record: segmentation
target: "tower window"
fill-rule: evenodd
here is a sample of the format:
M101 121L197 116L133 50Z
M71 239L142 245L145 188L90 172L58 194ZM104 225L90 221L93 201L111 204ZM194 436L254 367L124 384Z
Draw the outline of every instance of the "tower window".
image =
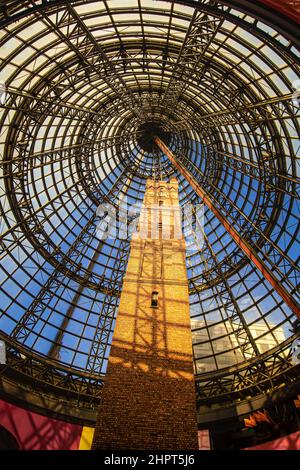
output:
M153 308L157 308L158 306L158 293L157 291L153 291L151 297L151 307Z
M159 200L159 206L163 206L163 200Z

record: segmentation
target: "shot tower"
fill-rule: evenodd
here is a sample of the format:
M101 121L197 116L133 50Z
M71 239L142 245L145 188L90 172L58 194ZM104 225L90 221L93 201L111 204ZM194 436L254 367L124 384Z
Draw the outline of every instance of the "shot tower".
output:
M138 230L132 237L130 256L123 286L119 309L97 423L93 445L93 449L197 449L197 429L189 306L185 256L185 242L182 235L178 196L178 181L174 178L168 182L148 180Z

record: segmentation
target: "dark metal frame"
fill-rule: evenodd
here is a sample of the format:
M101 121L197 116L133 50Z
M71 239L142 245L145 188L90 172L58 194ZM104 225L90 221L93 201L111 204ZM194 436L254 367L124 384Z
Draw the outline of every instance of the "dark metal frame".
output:
M300 65L294 49L297 39L292 24L288 35L295 43L287 41L280 35L270 34L256 18L236 14L230 7L236 2L170 2L170 11L147 8L140 1L130 12L140 18L141 36L135 37L125 31L132 23L119 17L128 13L127 7L112 9L105 1L100 11L80 14L75 8L92 3L80 1L39 0L28 2L7 1L0 4L0 23L7 33L6 41L38 23L45 27L20 45L4 61L4 67L28 47L35 48L37 59L64 44L51 59L53 66L44 74L42 64L29 74L18 90L13 84L19 71L12 72L0 126L7 126L8 132L0 166L4 173L5 190L0 194L1 213L6 228L0 239L4 261L14 259L15 265L40 286L35 296L31 295L25 284L24 291L33 298L26 307L16 298L15 305L22 313L17 321L9 312L6 317L14 324L6 338L8 346L36 351L44 362L50 353L48 374L54 373L60 362L75 371L82 368L73 362L76 355L83 354L86 359L84 371L103 374L105 370L129 246L128 242L112 241L99 242L96 235L97 217L94 212L101 201L117 205L117 198L127 195L133 203L142 201L146 177L158 174L165 178L175 175L179 178L181 203L196 199L193 191L164 156L138 154L139 127L149 119L157 121L171 134L171 150L180 152L183 161L211 194L227 216L262 255L266 263L276 271L284 285L297 297L297 261L287 253L299 229L293 226L299 197L299 179L296 172L296 152L290 130L299 135L299 109L292 100L294 95L285 73L258 46L256 54L269 71L265 72L259 62L244 61L253 73L231 58L243 59L243 48L254 49L237 29L255 35L258 41L266 43L296 75L300 75ZM201 251L187 256L191 304L203 294L213 288L220 305L229 304L228 309L239 324L236 332L241 339L247 323L235 297L235 286L244 282L240 277L236 283L231 280L248 266L245 257L226 237L210 214L206 212L207 224L206 259L200 257ZM93 332L78 334L77 346L66 346L73 359L63 360L64 336L71 333L72 322L77 322L83 333L92 328ZM259 309L262 322L276 310L284 319L281 323L287 325L293 320L277 298L275 306L264 311L253 298L252 306ZM97 16L108 19L113 32L104 34L101 43L96 40L97 28L94 22ZM42 40L45 32L55 32L55 37L39 51L35 46L34 39ZM271 82L274 71L290 92L283 93ZM68 295L71 307L63 315L57 306ZM79 305L86 313L85 323L74 319ZM243 2L245 7L264 15L260 3L255 10L252 2ZM249 331L243 340L258 354ZM164 16L165 40L162 39L158 14ZM71 200L77 201L78 214L75 218L70 212ZM66 229L67 220L72 225L65 240L58 231ZM200 10L180 11L179 4L188 4ZM252 209L248 211L247 200L256 191ZM39 340L48 341L45 349L35 350ZM31 58L24 59L20 67L29 70ZM244 379L237 373L233 381L244 386ZM50 342L46 332L48 327L56 330ZM98 309L98 321L92 321L92 309ZM276 97L267 95L266 85L276 92ZM80 349L85 340L89 342L89 352ZM59 219L58 229L52 219L55 213ZM251 290L245 281L243 288L251 296ZM284 250L281 246L284 237L289 237ZM38 272L32 266L37 266L37 256L41 261ZM152 15L152 19L145 22L143 14ZM54 323L54 313L60 317L58 323ZM231 32L225 22L235 25ZM229 36L236 41L235 47L228 40ZM199 42L199 31L206 31ZM259 82L263 77L266 84L264 88ZM5 282L12 276L8 269ZM151 25L155 32L146 33ZM38 77L31 87L32 76ZM85 311L84 302L90 305Z

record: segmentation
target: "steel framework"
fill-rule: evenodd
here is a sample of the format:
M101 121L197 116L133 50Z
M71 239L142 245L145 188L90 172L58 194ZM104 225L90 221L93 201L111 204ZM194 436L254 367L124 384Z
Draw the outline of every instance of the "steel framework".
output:
M201 198L208 197L215 211L205 210L205 227L199 226L197 232L203 231L204 245L193 239L187 257L192 319L200 322L204 340L195 342L195 349L203 348L202 357L194 353L198 403L235 399L280 386L280 381L294 381L297 369L290 361L294 317L299 301L299 113L299 40L295 24L262 9L263 2L244 2L240 10L234 1L153 1L109 2L49 0L13 1L1 1L0 10L2 61L0 67L0 157L1 265L0 278L1 330L8 349L8 368L2 368L0 373L33 388L37 383L43 391L48 384L52 393L61 396L68 389L88 406L96 406L106 367L130 241L117 238L99 239L97 207L104 202L117 210L121 201L127 201L137 214L144 194L146 178L178 178L181 207L202 202L193 189L202 188ZM174 157L173 162L153 145L152 152L144 144L156 129ZM230 368L224 366L226 355L219 348L226 339L241 361ZM224 334L216 331L225 321L231 325ZM261 266L274 281L270 287ZM198 374L198 366L205 362L207 369ZM249 256L262 264L249 263ZM237 245L228 234L228 230L238 241Z
M208 193L204 191L186 167L189 166L198 172L192 164L181 154L178 159L157 136L154 140L158 146L183 175L203 201L214 214L244 252L251 262L252 261L295 314L300 318L300 308L298 303L289 293L283 284L286 276L286 271L282 272L283 278L278 280L273 272L279 271L280 263L280 257L285 258L282 264L283 269L288 271L288 280L292 279L298 287L299 281L300 268L291 260L287 258L283 252L264 236L264 242L269 244L267 254L271 257L267 259L271 266L271 270L258 256L258 245L253 249L253 241L255 234L253 234L251 239L252 245L249 244L241 232L240 233L230 224L230 219L234 219L239 229L243 229L240 220L242 221L242 217L247 218L226 198L216 200L218 205L215 204ZM223 216L221 209L226 210L226 217ZM275 253L270 255L271 249L274 249ZM291 263L291 267L287 268L288 263ZM293 290L293 283L289 285ZM293 275L290 274L294 271Z

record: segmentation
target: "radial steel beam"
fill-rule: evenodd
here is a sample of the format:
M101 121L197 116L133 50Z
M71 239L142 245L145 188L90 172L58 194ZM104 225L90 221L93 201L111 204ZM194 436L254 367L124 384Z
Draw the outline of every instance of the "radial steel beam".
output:
M250 103L233 107L234 106L228 107L219 111L214 111L203 115L197 114L195 117L198 127L203 129L220 127L230 125L240 125L244 123L252 123L259 124L268 121L283 119L297 118L300 113L300 108L294 106L292 101L294 97L294 93L289 93L287 94L278 96L254 103ZM189 125L189 121L183 119L173 123L178 126L184 126Z
M205 64L203 60L205 54L211 45L224 20L201 11L195 10L190 24L176 62L174 65L173 72L162 100L164 106L175 107L187 86L190 79L200 81L206 70Z
M33 301L24 314L12 332L11 337L19 342L25 342L30 334L34 329L37 322L41 319L44 312L48 307L58 288L62 286L67 273L57 267L50 275L48 279L40 291L35 297ZM90 239L95 230L95 224L96 218L94 215L84 228L66 253L64 262L66 268L68 261L66 260L72 260L74 265L78 263L78 259L82 252L82 248L86 242L86 238ZM83 281L88 283L92 274L92 269L83 276ZM79 282L79 289L85 287L86 283L80 284ZM94 253L99 253L96 249ZM99 290L102 288L99 284Z
M33 330L36 323L39 321L57 289L62 286L64 281L66 272L62 269L62 266L57 266L50 276L45 284L37 295L32 303L24 314L21 321L17 325L11 334L12 338L17 339L19 343L26 341L29 335ZM75 267L81 265L81 259L83 252L83 247L88 246L95 232L98 219L97 213L95 213L72 244L61 261L67 267L67 259L72 260L73 268L78 274L79 270ZM59 332L49 353L51 357L59 350L59 346L65 329L72 315L74 309L72 304L76 305L84 289L93 277L93 269L97 260L100 255L100 251L103 245L103 241L100 241L98 247L95 251L94 255L82 277L82 283L79 282L78 290L69 308L61 326ZM108 287L101 283L97 285L96 290L103 292L112 299L112 304L117 301L118 295L113 295L113 291L117 293L117 277L114 273L115 279L110 282ZM105 197L106 198L111 194L117 195L120 191L125 181L121 180L115 183ZM126 177L126 170L124 174Z
M219 276L219 283L214 286L218 296L217 302L221 302L222 306L220 310L224 309L226 313L228 321L232 328L236 341L245 360L248 360L260 354L258 347L245 318L244 317L239 305L226 277L223 272L213 248L200 222L196 211L194 211L197 226L204 240L204 244L201 250L203 256L210 260L212 266L213 264ZM208 269L205 276L209 283L210 270Z
M274 274L286 288L288 292L292 292L295 299L300 305L300 293L298 289L300 282L300 268L295 260L291 258L289 250L283 248L271 238L270 226L274 226L274 222L279 220L278 208L282 206L282 195L281 193L274 199L274 191L265 189L262 193L263 197L260 201L255 197L251 213L240 208L236 201L223 192L210 176L205 173L187 157L185 153L179 148L176 155L177 161L191 173L197 182L201 182L201 187L205 189L219 211L230 224L234 226L242 238L249 241L251 245ZM207 151L212 153L208 158L214 158L213 150L207 147ZM265 216L269 213L269 217Z
M113 297L107 292L102 301L102 307L94 333L90 350L86 366L86 370L94 374L103 372L103 368L107 354L111 339L110 336L113 330L113 322L116 317L117 310L119 303L119 297ZM130 247L128 239L125 240L121 240L113 271L111 277L111 282L116 284L121 281L122 284L124 273L125 275Z
M162 140L157 137L156 136L155 141L158 146L165 154L169 158L171 162L189 183L208 208L211 210L227 231L253 264L258 268L263 275L293 312L296 315L300 318L300 308L298 304L271 271L259 257L251 245L241 237L237 230L228 222L215 205L210 197L206 192L196 181L189 171L180 164L170 149L166 146Z
M246 399L249 395L253 396L268 393L284 383L290 383L299 379L299 365L295 367L291 361L293 343L299 336L295 334L270 350L260 355L258 359L254 361L246 361L233 368L226 369L199 374L196 377L196 390L198 406L209 403L219 403L223 401L233 400L237 398Z
M300 179L292 176L293 175L284 175L277 172L273 174L270 174L270 170L262 165L260 165L249 160L230 154L218 150L217 153L222 158L217 162L225 166L257 180L261 183L269 186L275 191L279 191L295 198L300 199ZM280 179L283 180L282 187L277 183L276 187L274 183ZM267 173L268 179L264 178Z
M60 351L62 347L63 338L66 331L69 323L73 316L74 312L83 293L85 288L86 287L82 284L78 285L78 289L74 295L72 300L69 305L67 311L60 324L54 339L48 353L48 357L60 360ZM103 241L100 241L88 266L87 269L88 272L93 272L95 265L100 255L101 250L103 246ZM54 286L50 285L50 289L52 290Z
M107 85L122 101L126 108L130 108L135 116L143 121L147 119L147 116L142 109L138 100L123 78L118 72L113 62L101 45L95 38L80 16L77 13L75 8L71 5L67 4L64 11L57 10L51 18L42 10L41 15L46 23L50 26L61 39L78 58L80 63L84 64L88 73L92 72L98 75Z
M19 387L24 382L24 389L29 390L34 393L38 390L45 392L45 385L47 390L47 395L57 395L71 401L75 399L77 408L82 406L84 401L88 401L91 406L95 399L99 399L103 382L103 375L83 372L78 370L73 370L69 367L53 363L52 361L40 356L19 344L9 344L9 339L7 335L1 332L0 337L7 345L7 362L6 366L0 368L1 383L6 376L10 383L15 380ZM17 398L20 399L20 391Z
M75 155L80 154L81 148L81 144L75 144L57 148L51 149L33 153L29 153L26 157L30 162L29 167L31 169L35 168L40 168L47 165L74 158ZM118 144L124 140L124 136L112 136L114 137L105 138L93 141L94 147L98 152L112 147ZM19 157L12 160L0 160L0 168L5 167L9 165L16 165L23 161L23 157ZM106 159L104 163L108 162L112 157ZM133 135L137 135L137 133Z
M25 91L16 89L12 87L7 87L6 92L7 99L5 103L1 104L1 108L21 112L32 115L32 117L36 120L45 113L52 116L82 120L86 118L92 119L97 118L98 114L97 112L83 106L78 106L65 102L62 100L54 100L54 96L48 96L34 95ZM50 86L45 86L46 90L50 90Z

